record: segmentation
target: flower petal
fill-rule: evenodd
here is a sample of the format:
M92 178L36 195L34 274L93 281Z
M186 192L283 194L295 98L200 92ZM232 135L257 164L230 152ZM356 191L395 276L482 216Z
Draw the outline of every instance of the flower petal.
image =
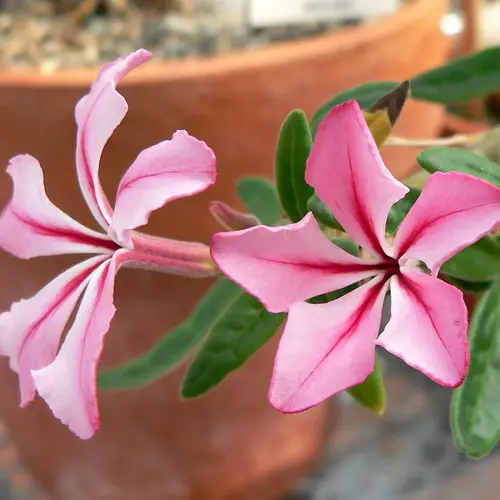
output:
M456 387L462 383L466 375L469 360L467 334L467 310L460 290L434 277L427 275L416 269L403 269L401 274L393 278L391 284L391 318L384 331L378 339L377 343L438 383L448 387Z
M34 398L35 388L31 373L32 369L42 368L54 360L64 328L74 308L76 303L87 283L91 274L109 256L97 256L70 268L52 281L31 298L13 304L10 311L0 315L0 351L2 355L9 356L11 368L19 374L19 378L21 397L21 406L25 406Z
M147 51L141 49L134 52L124 58L120 58L104 67L91 87L90 92L78 102L75 111L75 116L78 129L77 134L76 161L78 178L83 195L93 215L99 224L106 230L111 220L112 210L99 180L99 164L104 147L116 128L122 121L128 110L127 102L115 89L120 80L136 67L150 59L151 54Z
M45 400L54 414L78 436L83 439L89 439L99 427L99 416L96 392L96 373L98 361L102 350L104 337L108 330L115 311L113 300L115 275L128 251L120 250L93 272L73 324L56 358L50 365L32 372L37 391Z
M375 341L379 330L384 296L387 289L387 280L382 277L375 279L338 299L326 304L314 305L307 303L296 303L291 307L283 335L277 352L269 395L271 404L279 410L289 413L303 411L322 402L329 397L354 385L361 383L374 370Z
M193 195L206 189L214 183L216 178L216 164L214 152L203 142L192 137L184 131L177 131L171 140L159 143L141 152L135 161L123 177L118 189L115 210L111 226L111 231L115 231L119 240L129 247L131 241L128 230L141 226L147 223L150 213L172 200Z
M319 228L320 227L310 212L299 222L285 226L275 227L259 226L245 230L217 234L212 238L211 252L213 260L223 273L261 301L270 312L286 311L295 302L305 300L330 291L340 289L362 279L379 273L376 262L363 260L352 256L329 241Z
M77 253L94 253L109 252L118 246L107 237L87 228L74 220L54 205L47 197L44 186L43 173L39 163L36 159L28 155L19 155L11 160L7 170L13 181L13 196L0 215L0 247L6 251L18 257L27 259L38 256Z
M357 102L351 101L333 108L319 126L306 169L306 180L352 238L360 245L374 254L382 256L390 250L385 239L385 227L387 218L392 205L404 197L409 189L394 178L384 164L374 140Z
M438 173L431 174L421 195L402 223L395 238L394 245L395 256L401 259L415 259L424 262L435 276L442 264L458 252L476 241L500 224L500 190L485 181L469 175L458 173Z

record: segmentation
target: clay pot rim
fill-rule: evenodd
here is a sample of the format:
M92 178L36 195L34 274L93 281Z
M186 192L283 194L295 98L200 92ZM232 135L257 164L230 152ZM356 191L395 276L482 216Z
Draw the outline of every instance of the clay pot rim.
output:
M381 38L386 38L388 33L405 30L420 19L425 19L429 11L434 9L435 0L413 0L402 6L395 14L354 26L346 27L337 31L304 39L278 43L255 50L233 52L208 58L191 58L186 60L164 61L154 61L131 73L120 86L126 86L148 82L199 79L205 77L238 71L245 71L293 62L298 63L302 60L334 52L341 52L369 44ZM94 79L98 70L94 68L84 68L80 69L62 69L50 75L42 75L38 69L16 70L0 70L0 87L75 87L88 86Z

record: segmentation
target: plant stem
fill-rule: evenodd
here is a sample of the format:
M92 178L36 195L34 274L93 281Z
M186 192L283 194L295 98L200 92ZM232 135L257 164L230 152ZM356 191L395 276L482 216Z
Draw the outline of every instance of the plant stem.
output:
M482 133L475 134L460 134L448 137L432 139L410 139L394 136L390 136L386 141L384 145L388 146L429 148L434 147L468 147L478 141L484 134Z

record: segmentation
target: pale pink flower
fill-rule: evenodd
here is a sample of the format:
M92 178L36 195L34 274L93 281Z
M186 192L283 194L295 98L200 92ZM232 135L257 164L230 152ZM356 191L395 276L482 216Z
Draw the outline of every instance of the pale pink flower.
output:
M13 180L14 188L12 198L0 215L0 247L20 258L75 253L88 253L97 255L68 269L31 298L14 303L10 311L0 315L0 351L9 357L11 366L19 375L22 407L34 398L36 391L44 398L55 415L81 438L90 438L100 425L96 397L96 370L105 335L115 312L113 301L115 275L120 266L140 267L193 276L211 275L209 250L205 245L157 238L138 233L134 229L147 223L150 213L170 201L200 192L214 183L216 175L214 154L204 143L193 138L183 131L176 132L171 140L161 142L141 152L122 178L117 191L115 209L111 208L99 181L98 173L101 154L106 143L127 112L126 100L116 90L117 83L130 71L150 58L150 52L139 50L103 68L88 93L77 104L75 113L77 126L76 168L80 187L91 212L104 231L99 232L86 228L61 211L47 198L41 167L36 159L27 155L18 156L11 160L7 170ZM59 344L65 326L82 293L83 297L74 321L60 349Z
M270 312L289 311L288 319L276 357L270 392L270 402L283 412L297 412L316 405L332 395L363 381L374 368L375 344L381 346L444 386L455 387L462 383L468 368L467 311L460 290L437 278L440 266L452 256L493 229L500 222L500 190L477 178L457 173L435 173L429 179L421 195L401 225L392 245L385 239L385 223L392 205L405 196L409 189L396 180L385 167L357 103L349 102L333 109L320 126L307 164L306 179L351 237L375 258L371 259L356 258L334 245L321 231L311 213L298 222L281 228L260 226L236 232L215 234L212 244L212 258L223 272L260 300ZM337 300L324 304L310 304L304 300L373 277L368 282ZM391 320L378 338L383 302L390 283L391 294ZM432 271L430 276L415 265L422 262Z

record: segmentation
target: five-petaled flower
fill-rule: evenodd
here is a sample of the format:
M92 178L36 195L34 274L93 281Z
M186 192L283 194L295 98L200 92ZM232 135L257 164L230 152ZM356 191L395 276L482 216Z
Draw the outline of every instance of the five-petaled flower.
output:
M399 228L392 246L385 239L385 224L392 205L406 195L408 188L396 180L385 167L357 103L349 102L333 109L319 127L306 169L306 179L350 236L375 258L361 259L350 255L333 244L321 231L311 213L298 222L282 227L259 226L241 231L216 234L212 242L212 256L221 271L256 297L272 312L289 311L289 317L278 349L270 391L270 402L284 412L302 411L345 389L362 382L374 368L375 344L380 345L442 385L453 387L462 384L468 368L467 313L461 291L436 277L440 267L446 260L490 231L500 222L500 190L482 180L459 173L435 173L429 179L422 193ZM311 304L304 300L368 279L373 278L339 299L323 304ZM378 337L384 298L390 283L392 318ZM418 268L423 263L431 270L430 275Z
M10 311L0 315L0 352L9 357L11 366L19 375L22 407L34 398L36 391L44 398L55 415L81 438L90 438L100 425L96 397L96 370L104 339L115 311L113 300L115 274L121 265L141 267L191 276L205 276L214 274L208 247L199 243L184 242L153 237L138 233L134 229L147 223L150 213L170 201L203 191L215 182L215 156L209 148L183 131L176 132L171 140L161 142L141 152L122 178L117 191L115 209L111 208L100 184L98 174L100 159L104 146L127 112L126 100L116 90L117 83L130 71L150 58L150 52L139 50L104 67L86 95L78 102L75 112L77 127L76 168L80 187L89 208L105 233L100 233L82 226L51 203L45 192L42 171L38 162L31 156L18 156L11 160L8 169L14 184L13 196L0 215L0 247L18 257L27 259L38 256L77 253L98 254L68 269L31 298L14 303ZM65 326L82 293L83 297L75 318L60 349L59 344Z

